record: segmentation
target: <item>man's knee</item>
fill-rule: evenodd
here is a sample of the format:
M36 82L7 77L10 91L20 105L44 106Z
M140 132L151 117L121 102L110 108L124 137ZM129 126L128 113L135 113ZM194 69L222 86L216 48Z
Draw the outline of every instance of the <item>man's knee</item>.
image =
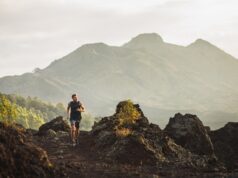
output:
M78 121L76 121L75 124L76 129L79 129L80 122Z
M71 125L71 131L75 131L76 129L77 128L73 125Z

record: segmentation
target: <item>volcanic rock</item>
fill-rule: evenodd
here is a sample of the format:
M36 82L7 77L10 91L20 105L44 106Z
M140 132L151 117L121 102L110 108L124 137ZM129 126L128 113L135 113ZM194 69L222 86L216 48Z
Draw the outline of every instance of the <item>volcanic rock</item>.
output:
M69 132L70 131L70 127L67 121L64 120L63 117L59 116L60 117L57 117L49 122L42 125L39 129L39 130L38 134L41 135L47 135L48 132L47 131L51 129L52 130L56 132L61 131Z
M226 167L231 170L238 169L238 122L228 122L225 126L217 130L213 131L212 130L209 134L214 145L214 149L215 153L219 160L220 160L225 163Z
M207 128L205 128L203 124L199 118L196 115L188 114L183 115L179 113L178 113L172 118L170 118L169 122L164 130L172 139L174 139L175 143L189 150L193 153L200 155L212 155L214 154L214 150L213 145L209 136L207 132Z
M215 170L219 170L221 167L217 161L216 157L203 155L199 155L191 153L190 150L184 148L180 145L176 144L166 133L162 131L158 125L149 123L147 118L144 115L138 104L134 104L129 101L122 101L117 106L115 114L111 116L102 118L99 122L95 123L90 133L94 139L94 146L92 150L98 153L99 157L104 160L111 162L124 163L136 165L158 165L167 167L171 166L176 168L181 167L189 167L190 169ZM203 127L204 136L197 130L200 133L196 134L202 138L208 138L205 142L210 144L210 148L207 153L212 154L212 145L206 132Z
M15 124L10 125L5 123L0 122L0 177L24 177L28 178L33 177L38 178L54 177L54 171L52 166L45 151L41 148L32 143L26 135L26 131L23 127L19 127L19 125L13 125Z

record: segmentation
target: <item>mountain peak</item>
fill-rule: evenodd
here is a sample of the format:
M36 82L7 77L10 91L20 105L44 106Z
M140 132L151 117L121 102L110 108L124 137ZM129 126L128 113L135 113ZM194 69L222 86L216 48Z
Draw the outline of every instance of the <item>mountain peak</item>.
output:
M124 47L135 48L143 48L150 47L155 45L162 44L163 42L163 40L161 36L156 33L142 33L144 34L140 34L133 38L127 43L123 45Z
M81 53L79 52L86 53L91 52L96 53L100 53L104 51L104 52L107 51L108 51L109 46L106 44L101 42L97 42L95 43L91 43L85 44L80 47L73 52L76 53Z
M140 34L133 38L132 39L131 41L142 41L140 40L146 41L144 40L148 41L148 40L153 42L154 41L163 41L162 37L156 33L144 33Z
M80 49L84 48L91 49L97 49L106 48L109 46L107 44L100 42L96 42L98 43L91 43L85 44L80 47Z
M187 46L189 47L194 46L198 46L196 47L200 46L204 46L209 47L207 46L216 47L214 45L207 41L203 39L199 38L198 39L189 45Z

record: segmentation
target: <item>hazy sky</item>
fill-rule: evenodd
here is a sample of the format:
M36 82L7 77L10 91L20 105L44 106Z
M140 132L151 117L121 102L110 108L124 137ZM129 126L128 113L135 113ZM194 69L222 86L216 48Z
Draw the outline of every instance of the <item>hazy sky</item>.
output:
M18 74L30 71L37 67L42 68L46 66L52 61L62 57L85 43L100 42L104 42L110 45L120 45L128 41L133 37L141 33L150 32L155 32L161 35L166 42L184 45L191 43L198 38L202 38L216 45L237 58L238 58L238 0L83 0L0 0L0 76Z

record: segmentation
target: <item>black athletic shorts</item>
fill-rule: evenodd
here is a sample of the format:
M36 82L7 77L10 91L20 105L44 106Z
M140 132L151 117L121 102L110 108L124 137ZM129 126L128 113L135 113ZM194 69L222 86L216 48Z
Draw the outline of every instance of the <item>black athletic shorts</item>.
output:
M72 125L73 125L77 128L79 128L80 123L81 119L79 120L70 119L71 126Z

